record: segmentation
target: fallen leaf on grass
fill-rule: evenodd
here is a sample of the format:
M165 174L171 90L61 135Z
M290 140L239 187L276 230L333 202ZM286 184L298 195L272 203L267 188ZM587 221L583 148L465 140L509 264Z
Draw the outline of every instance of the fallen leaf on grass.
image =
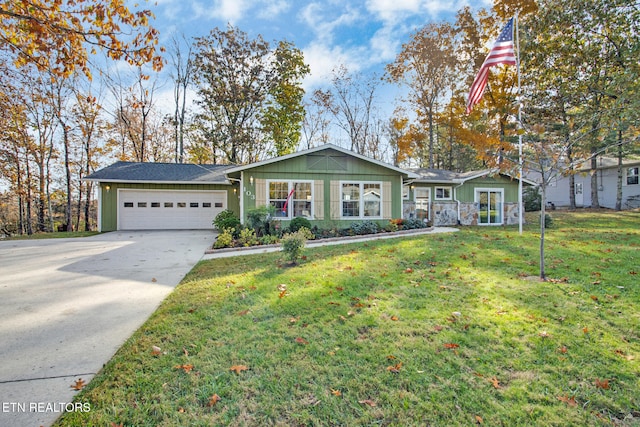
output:
M482 425L483 423L483 418L477 415L475 417L476 423Z
M86 382L81 378L77 379L74 384L69 387L72 388L77 391L81 390L86 386Z
M499 381L496 377L494 377L489 380L492 384L495 389L498 389L502 388Z
M568 350L566 346L561 346L563 347L558 348L558 352L563 353L561 354L565 354L569 351Z
M241 311L236 314L239 316L244 316L248 314L249 312L249 310L247 309L242 311Z
M185 373L189 373L195 367L191 364L185 364L181 365L178 365L174 366L174 369L180 369L184 370Z
M387 371L391 372L392 373L399 373L402 366L402 362L399 362L398 364L387 367Z
M442 345L447 349L454 349L459 348L459 345L454 343L446 343Z
M309 342L305 340L305 339L301 337L297 337L295 340L296 343L304 345L308 345L309 343Z
M601 379L596 379L595 382L595 386L598 388L600 388L605 390L610 388L608 379L600 380Z
M118 424L114 423L116 422L111 422L110 425L110 427L123 427L123 424L122 423Z
M209 399L208 403L207 404L208 407L213 407L217 402L221 400L220 396L216 394L213 394Z
M331 394L335 396L341 396L342 394L340 390L330 389L331 390Z
M616 348L615 352L618 356L622 357L629 361L631 361L635 359L636 358L632 355L627 355L623 350L617 349Z
M577 404L574 396L569 397L565 395L566 396L559 396L558 399L559 400L565 403L570 406L577 406Z
M410 268L406 268L405 273L412 273L413 271L413 269L409 267Z
M286 289L284 290L279 293L279 297L280 299L286 296L287 291Z
M362 400L358 402L361 404L366 405L372 407L376 407L377 405L374 401L367 399L366 400Z
M236 373L236 374L240 374L243 370L244 371L248 370L248 367L245 365L232 365L234 366L230 367L230 371L232 371Z
M394 315L393 317L392 315L390 319L393 321L398 321L399 319L398 317Z
M152 345L152 354L153 356L157 356L163 353L160 347L154 345L153 347Z

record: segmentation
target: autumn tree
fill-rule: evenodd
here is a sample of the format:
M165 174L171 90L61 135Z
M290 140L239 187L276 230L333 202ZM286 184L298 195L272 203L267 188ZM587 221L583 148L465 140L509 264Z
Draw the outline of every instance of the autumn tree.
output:
M105 51L109 58L116 60L124 60L136 66L151 62L154 69L159 70L162 66L162 60L156 49L158 31L149 25L153 15L150 10L131 11L123 0L77 0L72 2L51 0L3 0L0 4L0 48L13 56L15 65L21 67L27 64L35 65L39 70L62 76L68 76L78 69L90 77L89 56L101 49Z
M197 102L201 111L196 117L196 125L201 135L198 139L213 144L213 158L233 163L254 161L271 152L276 153L290 151L292 146L297 145L300 135L300 124L303 117L301 79L309 71L302 58L302 53L287 42L281 42L274 51L260 35L251 40L246 33L230 25L225 32L216 28L206 37L196 38L194 62L196 71L195 82L198 95Z
M386 69L388 80L399 84L406 85L409 89L409 101L418 115L419 122L424 123L428 136L426 155L422 162L430 168L435 167L436 133L435 119L439 110L444 103L447 93L455 76L456 66L456 57L453 43L454 39L454 29L449 23L432 24L424 26L412 35L410 41L404 44L400 52L393 63L389 64Z
M378 142L380 138L381 130L378 126L376 96L381 81L375 76L366 77L359 73L351 73L343 64L332 71L331 84L327 89L318 89L313 93L312 100L317 106L332 116L334 122L347 136L350 150L358 153L375 157L379 157Z
M186 133L187 91L191 85L193 78L193 45L183 36L181 41L177 38L172 38L172 48L170 53L172 70L171 75L174 85L174 106L173 121L175 144L175 163L183 163L185 152L184 142Z
M531 94L530 121L537 125L544 125L550 134L563 141L561 151L566 160L566 173L572 178L574 162L590 159L592 171L598 169L598 157L608 152L619 157L618 199L616 205L621 206L622 158L638 143L634 133L638 122L638 79L640 75L637 54L640 50L640 39L638 32L640 13L637 6L621 0L584 2L569 0L541 2L540 13L528 23L523 54L523 80L528 82L528 89ZM593 207L599 207L599 186L596 173L592 173L591 200ZM570 198L575 208L574 188L570 185Z

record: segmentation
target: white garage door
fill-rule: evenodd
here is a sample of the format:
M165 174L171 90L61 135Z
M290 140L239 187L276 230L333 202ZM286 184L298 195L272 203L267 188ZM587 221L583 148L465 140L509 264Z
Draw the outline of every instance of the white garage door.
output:
M216 215L226 208L226 191L180 191L158 190L138 190L120 189L118 195L118 230L176 229L209 229L213 228L212 222Z

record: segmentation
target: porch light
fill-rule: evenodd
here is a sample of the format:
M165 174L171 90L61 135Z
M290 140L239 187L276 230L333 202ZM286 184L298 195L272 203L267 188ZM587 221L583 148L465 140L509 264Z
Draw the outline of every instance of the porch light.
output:
M106 185L105 188L107 192L109 192L111 188L110 185Z
M249 180L251 185L255 184L254 183L254 177L252 176L250 176Z

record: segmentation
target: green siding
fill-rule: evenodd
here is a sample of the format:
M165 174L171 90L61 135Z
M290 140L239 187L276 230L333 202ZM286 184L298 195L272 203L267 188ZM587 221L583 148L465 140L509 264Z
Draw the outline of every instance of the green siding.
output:
M235 212L239 215L240 211L239 198L237 194L238 185L192 184L158 184L146 183L142 184L136 183L109 183L101 182L100 187L102 200L101 207L101 230L104 232L117 230L117 213L118 205L117 201L118 189L155 190L190 190L194 191L211 190L222 190L227 191L227 208ZM233 189L236 189L235 194Z
M431 195L432 201L434 200L436 187L451 187L453 200L457 197L458 202L473 203L475 200L475 191L479 188L497 188L504 189L505 203L518 203L518 181L509 179L508 177L500 176L494 177L482 177L465 182L461 187L457 184L428 184L418 183L414 184L415 187L426 188L431 188ZM410 200L414 200L414 192L410 190Z
M252 168L245 169L242 173L244 186L243 191L243 204L245 215L248 210L255 208L260 197L261 190L255 188L258 182L277 180L323 181L324 220L312 222L320 226L337 223L341 226L347 225L354 220L340 220L332 219L330 215L331 193L331 181L386 182L391 184L391 218L398 218L402 217L402 175L398 172L380 165L350 156L344 154L334 150L325 151L301 156ZM253 184L250 184L250 177L253 177Z

